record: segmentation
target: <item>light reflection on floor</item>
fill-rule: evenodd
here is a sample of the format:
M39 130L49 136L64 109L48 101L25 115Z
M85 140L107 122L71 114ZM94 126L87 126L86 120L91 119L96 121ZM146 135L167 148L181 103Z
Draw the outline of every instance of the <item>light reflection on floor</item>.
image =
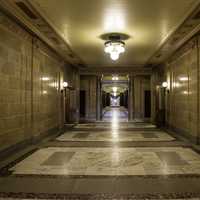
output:
M124 107L106 107L103 112L103 117L102 121L109 122L111 122L113 125L114 127L117 123L118 122L127 122L128 120L128 112L126 108Z

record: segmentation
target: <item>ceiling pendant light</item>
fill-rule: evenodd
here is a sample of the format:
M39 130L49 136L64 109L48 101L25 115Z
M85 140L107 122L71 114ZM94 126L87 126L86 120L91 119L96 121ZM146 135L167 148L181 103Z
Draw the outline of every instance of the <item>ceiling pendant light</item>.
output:
M115 61L116 60L120 59L119 58L119 56L120 54L125 52L125 43L123 41L119 40L110 40L106 42L105 43L105 48L104 50L105 52L110 54L110 58Z

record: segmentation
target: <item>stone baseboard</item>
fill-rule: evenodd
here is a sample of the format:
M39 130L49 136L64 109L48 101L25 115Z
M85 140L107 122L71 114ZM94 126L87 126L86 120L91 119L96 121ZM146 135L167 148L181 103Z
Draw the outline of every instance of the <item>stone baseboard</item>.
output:
M22 141L10 146L0 151L0 161L3 160L10 155L25 148L29 145L33 145L38 143L45 138L51 135L54 135L62 132L62 128L60 131L59 127L54 127L56 128L53 128L43 133L38 135L38 136L31 137L28 139L26 139Z

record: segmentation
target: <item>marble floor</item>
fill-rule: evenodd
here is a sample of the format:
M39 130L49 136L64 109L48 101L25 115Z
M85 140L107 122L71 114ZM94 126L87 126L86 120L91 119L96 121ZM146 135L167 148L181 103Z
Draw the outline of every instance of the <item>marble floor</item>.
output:
M112 130L116 129L121 130L129 130L134 129L132 130L141 129L155 129L156 127L156 126L149 123L134 123L125 122L113 121L110 123L103 122L93 123L89 123L79 124L74 127L74 130L80 129L83 130L95 130L95 131L99 129L102 130Z
M34 174L57 175L93 175L97 176L104 175L108 176L113 175L121 176L119 175L158 175L181 174L189 174L193 173L200 174L200 156L189 148L175 147L135 148L66 148L50 147L48 148L44 148L37 151L27 158L12 168L13 174Z
M200 198L200 154L192 148L190 144L180 139L176 134L172 134L159 129L152 125L147 123L136 123L120 122L115 119L109 123L103 122L77 125L58 136L53 137L40 143L33 148L15 158L0 169L0 199L95 199L109 200L114 199L185 199L196 200Z
M102 121L106 122L110 122L114 120L112 119L116 119L121 122L128 122L128 110L124 107L107 107L103 109L103 114Z
M148 131L142 131L136 130L138 131L124 131L112 130L110 131L69 131L60 136L61 137L56 138L56 140L61 141L108 141L113 142L132 141L172 141L176 139L165 132L160 130Z

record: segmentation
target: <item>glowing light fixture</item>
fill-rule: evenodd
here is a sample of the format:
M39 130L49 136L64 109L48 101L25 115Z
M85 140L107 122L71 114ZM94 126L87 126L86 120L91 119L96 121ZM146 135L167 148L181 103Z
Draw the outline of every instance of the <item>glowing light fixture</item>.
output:
M168 83L167 82L163 82L162 85L163 88L167 88L168 87Z
M116 81L120 79L116 76L114 76L113 75L112 80Z
M67 82L63 82L63 87L66 88L68 87L68 83Z
M117 91L117 87L114 87L112 88L114 93L118 92Z
M41 80L44 81L48 81L49 79L49 77L42 77Z
M179 80L182 81L188 81L189 80L188 77L184 76L182 77L180 77Z
M105 48L104 50L105 52L110 54L110 58L115 61L116 60L120 59L119 58L119 56L120 54L125 52L125 43L123 41L119 40L109 40L111 41L107 41L105 44Z

